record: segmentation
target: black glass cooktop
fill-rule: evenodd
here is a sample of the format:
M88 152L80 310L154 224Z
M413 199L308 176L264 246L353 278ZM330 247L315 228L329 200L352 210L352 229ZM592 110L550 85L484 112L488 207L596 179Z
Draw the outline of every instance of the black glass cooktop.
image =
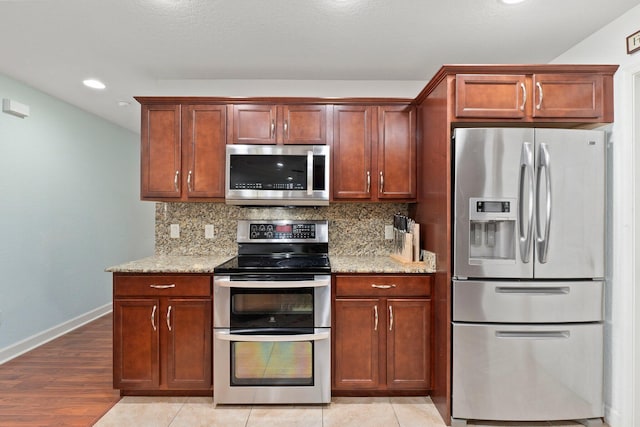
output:
M283 256L273 255L239 255L214 268L214 274L219 273L227 274L248 272L252 273L261 272L267 272L272 273L275 271L286 273L300 272L307 273L330 273L331 269L329 259L327 255L292 255L288 254Z

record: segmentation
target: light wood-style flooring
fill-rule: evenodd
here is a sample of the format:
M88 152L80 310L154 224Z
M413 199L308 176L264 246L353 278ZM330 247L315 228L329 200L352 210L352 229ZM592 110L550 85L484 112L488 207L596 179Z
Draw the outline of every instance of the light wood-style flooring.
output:
M18 357L0 365L0 426L91 426L120 400L119 391L112 388L112 314L109 313L75 330Z

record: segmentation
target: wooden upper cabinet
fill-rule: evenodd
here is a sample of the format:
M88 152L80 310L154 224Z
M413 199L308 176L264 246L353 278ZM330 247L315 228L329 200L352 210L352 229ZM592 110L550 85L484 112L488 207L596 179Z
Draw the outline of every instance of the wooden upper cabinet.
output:
M142 105L141 144L141 198L181 198L181 184L180 180L181 168L181 107L178 103L169 105Z
M141 199L146 200L184 200L200 198L224 198L224 177L226 130L226 105L159 104L155 105L142 104L141 152Z
M532 117L575 118L597 118L603 116L603 76L591 74L534 74L532 80L535 93Z
M182 144L184 161L183 178L186 182L187 198L223 198L225 191L224 184L225 180L226 106L222 105L185 105L183 109L183 133Z
M593 72L571 73L536 72L529 74L455 74L455 101L454 114L457 121L488 119L529 122L609 122L613 120L613 107L612 76Z
M527 80L525 75L499 75L477 74L457 74L456 79L456 92L455 113L457 117L492 118L525 118L525 112L527 92Z
M229 136L228 143L235 144L309 144L322 145L326 144L327 110L325 105L286 105L238 104L232 106L232 131Z
M374 175L372 157L372 132L374 113L374 107L362 105L341 105L334 106L333 153L332 161L333 177L333 199L371 199Z
M415 108L405 106L380 106L378 110L378 125L379 129L378 152L378 199L410 199L416 197L416 163Z

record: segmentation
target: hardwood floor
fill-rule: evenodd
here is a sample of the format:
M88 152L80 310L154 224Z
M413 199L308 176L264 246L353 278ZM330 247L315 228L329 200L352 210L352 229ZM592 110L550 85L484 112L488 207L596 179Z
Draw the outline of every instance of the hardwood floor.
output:
M91 426L115 404L120 400L119 391L112 388L112 314L110 313L73 331L16 358L0 365L0 426Z

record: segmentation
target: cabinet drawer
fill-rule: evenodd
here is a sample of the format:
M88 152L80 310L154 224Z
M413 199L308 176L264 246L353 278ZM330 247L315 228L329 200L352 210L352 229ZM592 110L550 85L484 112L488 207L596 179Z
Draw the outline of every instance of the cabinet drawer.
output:
M211 296L211 275L150 275L140 275L114 276L114 296Z
M430 296L432 277L420 275L375 275L371 276L336 276L336 296L379 296L384 297L389 296L393 297L398 296Z

